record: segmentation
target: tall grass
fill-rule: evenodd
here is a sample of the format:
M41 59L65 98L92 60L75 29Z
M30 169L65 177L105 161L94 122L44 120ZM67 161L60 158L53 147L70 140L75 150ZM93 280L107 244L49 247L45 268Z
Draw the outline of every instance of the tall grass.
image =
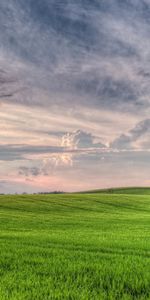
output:
M121 299L150 299L150 197L149 195L85 194L68 195L46 195L0 196L0 300L61 300L65 299L70 300L74 299L78 300Z

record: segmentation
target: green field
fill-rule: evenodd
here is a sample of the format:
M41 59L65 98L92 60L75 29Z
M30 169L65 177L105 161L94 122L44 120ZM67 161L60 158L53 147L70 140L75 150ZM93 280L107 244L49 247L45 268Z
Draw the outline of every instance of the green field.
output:
M69 300L126 299L150 299L150 189L142 190L139 195L132 189L131 193L119 192L108 193L49 195L0 196L0 300L61 300L65 299Z
M126 194L143 195L150 195L150 188L142 187L127 187L123 188L114 188L104 189L92 190L84 192L81 193L99 193L120 194Z

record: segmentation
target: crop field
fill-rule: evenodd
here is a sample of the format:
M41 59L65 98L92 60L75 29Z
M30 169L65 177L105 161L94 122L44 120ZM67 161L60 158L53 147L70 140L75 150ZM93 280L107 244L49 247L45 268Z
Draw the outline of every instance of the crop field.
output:
M73 194L47 195L30 195L0 196L0 300L85 300L118 299L125 300L134 299L150 299L150 189L141 189L138 195L138 190L130 190L110 193Z

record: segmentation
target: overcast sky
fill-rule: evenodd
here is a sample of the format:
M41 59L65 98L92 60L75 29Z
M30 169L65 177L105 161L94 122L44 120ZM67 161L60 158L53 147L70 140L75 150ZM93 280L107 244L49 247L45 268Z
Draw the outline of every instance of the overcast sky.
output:
M150 180L150 16L150 0L29 0L0 0L0 192L10 193L17 192L30 192L61 190L68 191L83 190L116 186L150 186Z

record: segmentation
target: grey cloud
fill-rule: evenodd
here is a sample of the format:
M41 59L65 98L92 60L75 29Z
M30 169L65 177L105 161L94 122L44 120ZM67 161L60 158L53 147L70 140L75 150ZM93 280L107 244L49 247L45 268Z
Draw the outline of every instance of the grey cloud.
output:
M122 149L127 149L134 148L134 142L135 142L141 137L146 134L150 133L150 119L145 119L147 120L142 121L139 123L132 129L127 133L129 134L123 134L114 141L113 142L110 146L113 148Z
M0 98L6 99L5 98L11 97L15 94L14 93L13 89L16 82L17 81L3 70L0 70Z
M41 175L41 169L37 167L33 167L29 168L30 167L21 166L23 167L19 167L19 171L18 174L22 176L22 175L26 177L32 176L37 177L35 176Z
M100 148L107 148L105 147L107 146L100 142L95 142L96 137L91 134L92 133L85 132L81 130L78 130L72 133L69 133L65 134L62 138L62 143L61 143L63 147L67 147L71 149L83 149Z
M19 75L20 74L15 74L14 70L9 69L5 70L1 69L0 72L0 98L1 103L5 102L5 103L10 101L13 102L17 102L21 103L21 100L26 93L27 96L27 90L26 88L20 80Z
M19 95L15 93L14 98L8 101L29 105L44 105L48 106L54 104L53 95L58 94L58 100L55 96L55 104L63 103L63 105L73 106L74 99L70 101L71 95L76 93L76 105L82 105L80 104L101 108L102 106L111 109L119 110L130 105L129 110L134 109L140 105L144 110L149 104L141 97L149 95L149 82L148 77L144 75L145 63L145 58L141 57L143 52L139 41L143 35L144 40L148 40L148 21L146 19L141 28L141 24L144 17L148 12L148 2L119 1L115 0L111 1L91 1L64 1L64 4L60 1L35 1L31 0L25 1L12 1L10 2L2 0L0 6L1 42L3 46L2 51L2 56L6 52L11 60L15 59L22 62L22 66L18 70L22 84L27 89L23 92L19 90ZM122 78L114 78L115 69L118 72L120 61L124 69L128 66L128 71L134 75L129 78L126 70L121 70L123 75ZM48 94L48 97L40 96L38 100L37 93L41 95L45 90ZM6 92L6 99L13 95L11 92ZM102 61L109 64L109 69L102 65ZM131 32L131 38L126 38ZM148 69L145 74L150 74ZM5 57L5 65L8 61ZM128 30L126 34L124 27ZM14 64L14 73L16 67ZM81 95L80 100L77 97ZM133 14L135 17L133 22ZM150 45L147 45L149 50Z
M95 76L95 75L91 73L92 74L85 74L83 78L79 78L76 85L77 89L81 92L82 91L93 97L94 95L97 100L95 101L95 105L99 104L102 107L106 107L110 106L111 108L115 107L116 108L116 105L120 105L117 108L119 111L120 106L127 106L127 104L134 103L136 104L137 100L139 97L138 93L141 93L137 85L132 86L132 84L129 80L121 79L116 79L116 80L111 77L105 76L101 74L98 75L100 76Z
M42 146L34 147L20 147L21 153L21 157L24 156L25 158L25 154L38 154L36 153L42 154L46 153L50 155L44 160L41 158L38 167L36 161L34 166L19 166L19 175L27 177L36 177L40 175L48 176L54 169L61 169L65 167L67 169L70 165L75 164L77 165L79 161L84 161L89 160L94 162L98 159L101 159L103 154L100 153L106 150L106 145L105 145L98 141L99 139L90 133L79 130L71 133L67 133L62 136L60 143L60 147L40 147ZM15 147L15 150L19 147Z
M37 154L56 153L61 153L65 150L61 147L45 146L35 146L17 145L0 145L0 160L7 161L21 160L26 159L26 155L30 154L32 155Z
M89 133L85 133L81 131L77 131L76 133L71 134L67 134L63 136L62 141L60 146L43 146L39 145L35 146L28 145L30 146L24 145L14 145L10 144L6 145L0 145L0 160L5 161L11 161L28 159L26 155L31 155L44 154L54 155L61 154L66 154L70 155L77 154L81 151L81 152L86 148L87 150L93 148L101 148L106 146L101 143L94 143L94 137Z
M138 138L142 135L148 132L150 132L150 119L145 119L147 120L142 121L135 126L135 128L133 128L130 132L133 138L133 139L137 139Z

